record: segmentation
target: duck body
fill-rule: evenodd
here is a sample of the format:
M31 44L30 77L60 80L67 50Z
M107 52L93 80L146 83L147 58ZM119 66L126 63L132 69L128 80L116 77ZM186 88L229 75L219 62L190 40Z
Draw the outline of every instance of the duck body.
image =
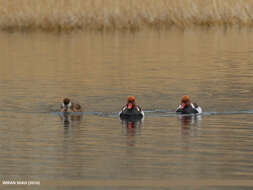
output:
M120 112L119 115L121 119L134 119L132 120L138 119L142 119L144 117L144 113L139 106L136 106L136 107L132 109L128 109L127 106L124 106Z
M202 112L202 108L196 104L189 103L191 104L181 105L183 104L179 105L179 106L176 111L176 113L181 114L201 114Z
M139 106L135 106L134 108L130 109L129 110L127 106L124 106L120 112L119 114L120 118L126 120L126 119L135 120L142 119L144 117L144 113Z
M119 115L122 121L123 120L139 120L143 118L144 117L144 113L141 108L140 106L136 105L135 100L136 99L132 96L128 96L127 102L125 106L123 106L123 107L119 113Z

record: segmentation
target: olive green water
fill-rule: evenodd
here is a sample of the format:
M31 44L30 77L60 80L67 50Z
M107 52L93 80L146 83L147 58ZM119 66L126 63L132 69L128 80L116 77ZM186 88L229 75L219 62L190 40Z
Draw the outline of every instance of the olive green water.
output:
M0 163L0 180L33 180L42 182L40 186L0 185L0 189L14 188L19 189L84 189L95 190L156 189L191 190L205 189L232 190L237 189L244 190L253 189L253 106L252 102L253 84L253 30L231 29L227 31L223 29L177 31L173 29L169 31L116 32L94 33L76 32L68 34L20 33L0 33L0 148L1 152ZM136 97L138 104L142 106L146 114L144 122L134 128L121 122L116 115L130 94ZM180 118L173 114L181 98L184 93L190 95L191 99L201 105L205 113L202 117L190 119ZM64 122L57 112L63 97L69 97L81 103L84 108L83 117L73 117Z

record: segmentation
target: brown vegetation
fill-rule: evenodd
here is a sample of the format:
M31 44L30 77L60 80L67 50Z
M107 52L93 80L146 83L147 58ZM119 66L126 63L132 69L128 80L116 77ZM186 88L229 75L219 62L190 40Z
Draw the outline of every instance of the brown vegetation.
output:
M238 25L251 26L253 22L253 0L0 0L0 29L31 29L54 30L93 29L97 30L110 29L141 29L147 27L160 28L164 28L172 26L183 28L195 25L203 25L207 26L220 25Z

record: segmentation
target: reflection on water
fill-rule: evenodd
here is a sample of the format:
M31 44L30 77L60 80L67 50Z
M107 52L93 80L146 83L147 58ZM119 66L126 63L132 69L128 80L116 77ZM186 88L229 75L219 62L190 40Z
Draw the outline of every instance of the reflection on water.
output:
M123 125L127 128L129 129L136 128L140 128L143 121L143 119L139 119L135 120L121 120L122 124Z
M178 121L179 121L179 125L181 128L182 136L194 135L198 134L198 131L201 126L202 115L177 115Z
M53 179L52 189L62 182L65 189L78 189L74 182L87 189L171 189L175 190L190 189L249 189L253 187L249 182L253 176L253 137L253 122L251 101L250 96L253 92L252 78L253 68L252 60L253 38L251 29L226 31L219 29L178 31L173 29L169 31L145 31L134 33L123 32L115 33L73 33L60 35L36 33L0 33L0 67L0 124L1 154L0 163L1 177L20 180L27 178L31 180L41 180L41 184ZM145 112L145 122L127 121L120 122L117 114L128 95L134 95ZM199 103L205 112L202 116L185 117L176 115L175 110L183 94L187 94ZM59 104L65 96L78 101L84 109L82 115L62 114L56 113ZM225 179L224 184L219 179ZM135 180L139 180L138 185Z
M185 128L190 128L192 126L200 126L200 123L202 119L202 115L177 115L178 120L179 120L182 127Z
M59 115L62 121L63 121L64 127L80 126L83 115L82 113L72 113L62 112L64 113L59 113Z
M134 146L135 142L134 136L139 135L140 135L142 126L143 119L140 119L136 120L121 120L122 126L123 135L124 133L128 138L129 136L128 141L128 145L130 146Z

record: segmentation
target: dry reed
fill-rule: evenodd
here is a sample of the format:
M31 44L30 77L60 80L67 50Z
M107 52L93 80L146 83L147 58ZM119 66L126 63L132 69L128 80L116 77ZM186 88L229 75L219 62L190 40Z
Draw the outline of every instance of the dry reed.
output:
M54 30L92 29L100 30L107 29L141 29L146 27L161 28L176 26L182 28L195 25L203 25L207 26L220 25L240 25L251 26L253 23L253 0L0 0L0 29L31 29Z

